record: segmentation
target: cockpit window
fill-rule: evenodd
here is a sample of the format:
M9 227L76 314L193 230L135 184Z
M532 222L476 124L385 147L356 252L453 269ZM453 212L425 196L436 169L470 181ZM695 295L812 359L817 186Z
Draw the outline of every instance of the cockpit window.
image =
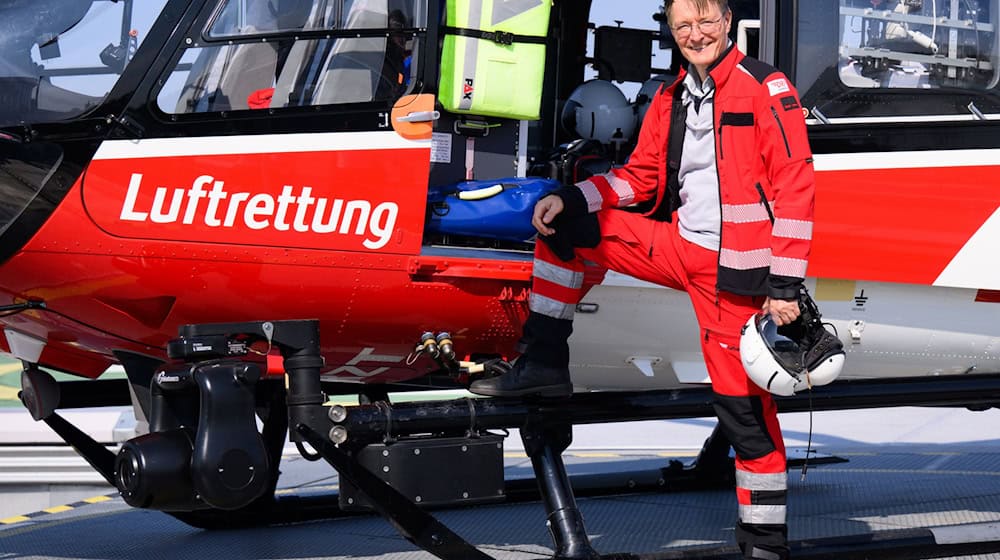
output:
M206 42L186 49L157 98L159 108L166 113L195 113L395 100L407 90L415 70L412 64L425 23L426 0L224 0L210 24ZM319 38L299 38L297 33L330 30ZM346 30L365 30L364 36L346 35Z
M894 3L869 1L865 7L855 7L852 2L843 2L840 9L841 56L840 61L840 79L849 87L928 88L953 87L980 89L996 83L997 73L994 65L996 56L995 27L990 20L990 7L987 1L981 7L977 0L948 1L944 0L899 0Z
M4 4L0 25L0 126L16 124L59 121L79 116L99 105L127 66L167 0L100 0L68 2L64 0L14 0Z
M853 117L938 117L949 120L1000 117L1000 69L1000 35L997 31L1000 0L840 0L812 4L799 15L796 80L803 97L817 119Z
M390 6L394 4L412 4L413 2L396 2L384 0L225 0L209 28L208 35L213 38L230 37L266 32L281 32L307 30L384 29L386 25L384 17L358 17L358 13L385 14L390 13L394 7L405 13L405 6Z

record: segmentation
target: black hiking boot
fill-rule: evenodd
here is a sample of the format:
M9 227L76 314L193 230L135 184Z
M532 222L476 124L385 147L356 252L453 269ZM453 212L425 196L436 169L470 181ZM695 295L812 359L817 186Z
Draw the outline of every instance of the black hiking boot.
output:
M568 367L549 366L526 358L528 356L522 356L514 364L511 370L499 376L473 382L469 387L469 391L475 394L498 397L511 397L534 396L553 398L565 398L571 396L573 390Z
M556 319L535 312L531 312L523 327L524 334L520 344L523 350L521 357L517 359L510 371L496 377L474 381L469 388L470 392L486 396L505 397L537 396L551 398L564 398L572 395L572 386L568 366L569 360L568 339L572 331L572 320Z

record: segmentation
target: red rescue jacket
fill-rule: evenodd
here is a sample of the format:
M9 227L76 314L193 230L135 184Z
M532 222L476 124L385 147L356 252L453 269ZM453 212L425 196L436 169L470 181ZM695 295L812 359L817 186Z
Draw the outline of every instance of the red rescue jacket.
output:
M731 46L708 71L715 83L713 107L717 165L722 219L717 289L744 295L766 295L781 299L794 299L806 272L813 227L814 197L814 173L803 113L795 88L780 71L758 60L747 57ZM680 92L685 74L684 70L675 82L659 91L648 110L635 149L626 165L559 191L570 214L654 202L647 216L669 221L679 202L679 185L675 175L680 163L680 149L670 150L671 139L682 144L686 110L671 111L675 104L680 105Z

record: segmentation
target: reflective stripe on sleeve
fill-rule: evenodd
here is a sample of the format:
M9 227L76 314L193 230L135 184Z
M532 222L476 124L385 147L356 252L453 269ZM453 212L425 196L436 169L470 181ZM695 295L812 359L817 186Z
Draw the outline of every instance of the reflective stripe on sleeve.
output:
M811 221L790 219L784 218L775 218L772 235L778 237L790 238L808 240L812 240L813 222Z
M605 176L610 186L618 196L618 207L623 207L632 204L635 198L635 192L628 181L619 177L612 173L605 174Z
M603 198L597 186L592 181L589 180L578 183L576 185L582 192L587 203L588 208L588 212L592 213L601 209L602 207Z
M573 320L575 308L575 304L567 304L532 292L529 298L529 308L530 310L552 318Z
M784 257L772 257L770 265L770 273L776 275L791 277L802 278L806 277L807 261L803 259L790 258Z

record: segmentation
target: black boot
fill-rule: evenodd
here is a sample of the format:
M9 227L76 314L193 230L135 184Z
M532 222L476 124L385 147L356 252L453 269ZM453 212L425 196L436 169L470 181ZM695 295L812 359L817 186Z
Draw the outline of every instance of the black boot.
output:
M738 521L736 527L735 536L744 558L748 560L787 560L789 556L789 549L787 545L787 524L748 524Z
M568 366L569 358L568 339L572 331L572 321L554 318L531 312L524 326L524 335L521 342L524 349L521 357L517 359L511 370L499 376L473 382L469 388L470 392L486 396L505 397L539 396L553 398L564 398L572 395L572 386Z

